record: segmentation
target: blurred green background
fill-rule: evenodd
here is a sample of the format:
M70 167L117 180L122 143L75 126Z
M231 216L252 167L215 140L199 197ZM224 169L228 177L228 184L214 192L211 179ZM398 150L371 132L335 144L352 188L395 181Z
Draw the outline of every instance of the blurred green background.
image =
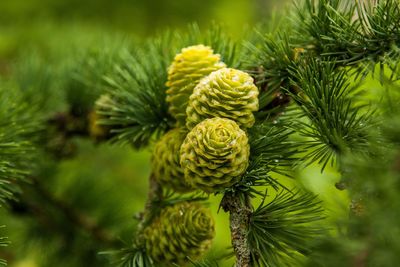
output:
M167 29L184 28L190 23L197 22L203 29L215 22L225 25L232 35L239 37L245 30L281 12L288 1L275 0L131 0L3 0L0 3L0 74L7 77L15 61L33 53L45 58L50 58L72 47L86 49L100 40L121 36L132 39L141 39ZM47 185L55 195L68 201L117 232L123 231L128 237L133 228L133 215L143 208L146 196L150 151L135 152L129 147L117 147L104 144L94 146L91 141L79 140L79 152L75 158L63 161L57 168L55 177ZM2 209L0 225L7 224L7 234L12 242L3 254L7 256L11 267L28 267L49 266L47 256L57 249L62 248L62 244L55 244L53 240L46 239L46 234L40 229L32 228L31 220L15 216L6 216ZM310 168L298 174L298 182L304 185L320 195L328 208L328 214L332 220L347 214L346 193L335 190L334 184L340 177L331 169L322 175L317 168ZM217 227L217 235L210 257L218 257L224 253L230 242L227 215L222 212L217 214L220 197L212 197L211 207L216 219ZM69 255L71 261L64 266L82 266L73 260L74 254ZM289 186L294 182L282 177L282 182ZM224 266L230 266L231 262L227 261Z
M217 22L226 25L233 34L241 32L244 28L252 25L268 17L277 10L281 9L286 1L270 0L237 0L233 1L227 0L154 0L150 1L140 0L88 0L84 1L76 0L5 0L0 2L0 55L2 59L11 57L19 51L31 46L48 48L49 43L57 42L61 45L67 45L75 38L74 33L78 32L87 34L79 34L81 38L86 38L94 34L119 33L141 37L148 36L167 28L172 29L184 27L189 23L196 22L201 26L206 27L212 23Z

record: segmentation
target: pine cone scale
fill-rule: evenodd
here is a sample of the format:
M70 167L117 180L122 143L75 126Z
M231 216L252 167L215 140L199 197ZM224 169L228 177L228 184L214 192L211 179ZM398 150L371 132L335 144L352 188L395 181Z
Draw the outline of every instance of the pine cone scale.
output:
M184 178L184 173L180 165L180 154L179 156L180 147L187 133L181 129L177 128L169 131L156 143L152 157L153 172L157 181L164 186L171 188L178 192L186 192L194 190L189 184L187 184Z
M174 264L183 265L187 264L187 257L195 259L211 247L211 242L215 234L214 223L209 210L198 203L182 202L171 206L169 206L162 210L160 214L144 231L146 245L146 249L155 261L163 266L171 266Z
M249 153L250 150L246 133L232 120L221 118L207 119L195 126L189 133L185 139L181 147L181 165L184 171L184 176L188 183L207 192L218 190L232 185L240 179L240 175L247 169Z
M188 106L186 110L187 118L186 125L190 130L197 124L205 119L215 117L228 118L234 120L242 127L249 128L254 124L255 120L253 113L258 110L258 89L254 84L252 78L246 73L234 69L224 68L213 72L202 80L194 89L192 95L190 96Z
M176 56L168 71L168 81L165 83L168 88L166 92L167 95L166 100L169 105L169 112L177 121L178 126L184 125L186 117L186 111L188 100L194 89L201 79L214 71L225 67L224 63L220 62L220 57L218 54L214 54L212 49L203 45L198 45L182 49L181 53Z

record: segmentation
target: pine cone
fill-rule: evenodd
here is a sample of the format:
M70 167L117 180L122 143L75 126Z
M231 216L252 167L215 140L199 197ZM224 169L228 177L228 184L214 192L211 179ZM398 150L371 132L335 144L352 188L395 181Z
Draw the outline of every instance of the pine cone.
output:
M94 139L98 141L103 140L104 140L110 137L110 130L111 130L109 126L99 124L100 120L105 118L105 117L99 114L98 111L102 111L108 106L113 105L113 101L109 95L105 94L103 94L96 100L95 104L95 108L96 109L89 112L88 119L88 127L89 135Z
M212 73L202 80L195 88L190 98L186 112L187 116L186 126L191 130L195 125L207 118L219 117L232 119L242 127L249 128L254 124L255 120L253 113L258 110L258 89L254 84L253 79L249 74L235 69L223 68Z
M187 192L193 189L185 182L183 171L180 165L180 157L179 153L181 145L186 136L186 132L181 129L177 128L171 130L164 135L156 144L154 150L152 158L152 164L155 176L157 180L161 185L169 187L173 189L178 192Z
M209 210L198 203L188 202L183 202L164 208L161 212L159 216L144 230L144 234L146 250L153 259L162 266L171 266L174 264L181 266L187 264L187 257L195 259L202 255L210 248L215 232L213 219Z
M210 47L202 45L197 45L184 48L182 49L181 53L176 55L173 62L168 70L168 80L166 84L169 88L166 92L167 94L166 100L169 104L169 112L177 121L178 126L181 126L185 124L187 103L191 94L192 94L194 88L202 78L214 71L225 67L224 63L220 62L220 55L216 54L213 54L213 50Z
M98 124L98 122L101 118L102 117L98 115L95 110L93 110L89 112L88 116L88 120L89 134L93 139L97 140L101 140L105 138L108 134L108 130L110 130L103 126Z
M228 187L236 183L247 168L250 150L246 134L233 120L222 118L207 119L195 126L189 133L185 139L180 149L181 161L181 165L184 171L186 181L195 188L199 188L206 192L211 192Z

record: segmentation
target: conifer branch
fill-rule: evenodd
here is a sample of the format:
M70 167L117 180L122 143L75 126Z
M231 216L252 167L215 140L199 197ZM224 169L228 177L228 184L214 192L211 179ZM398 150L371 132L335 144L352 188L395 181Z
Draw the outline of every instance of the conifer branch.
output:
M268 204L266 201L267 193L262 202L254 211L251 215L248 233L248 238L251 254L252 263L256 266L270 267L291 266L297 266L301 260L301 255L308 255L312 250L312 239L323 235L327 231L321 223L325 218L321 204L317 197L311 193L292 190L292 192L281 190Z
M250 216L252 212L252 208L247 195L242 195L242 198L240 195L233 193L226 193L223 198L221 202L221 206L225 212L230 212L230 220L231 240L232 244L235 254L236 258L236 262L235 267L251 267L251 261L250 250L247 236L249 230Z
M90 234L94 239L103 243L107 244L114 245L119 243L117 239L113 235L96 223L96 221L80 211L69 205L46 190L36 178L32 178L32 185L44 200L55 207L64 214L64 215L69 221Z
M172 123L170 118L167 113L167 106L165 102L165 86L167 67L167 60L168 56L165 55L165 50L168 45L168 38L161 40L153 40L146 49L139 49L133 53L127 52L122 55L121 63L115 67L115 71L103 78L109 87L110 103L100 103L99 109L99 113L104 119L100 121L102 125L112 128L111 132L115 137L110 141L131 144L136 148L140 148L149 144L151 139L158 136L169 128Z
M4 254L0 252L0 266L7 266L7 261L3 259L9 258L7 256L9 255L4 255L7 253L4 253ZM4 247L8 246L9 242L7 237L0 237L0 248L3 247ZM1 227L0 225L0 229L4 228L3 224Z
M148 180L149 183L147 196L143 211L140 212L136 217L139 221L136 230L136 234L133 239L133 243L128 247L130 248L125 248L119 251L109 253L115 258L118 266L121 267L153 267L155 266L153 261L148 254L145 248L144 242L145 242L143 234L145 229L151 222L156 214L157 209L154 204L158 203L162 200L163 196L163 191L161 186L157 181L154 173L151 173Z
M344 155L348 151L355 153L368 153L368 136L371 129L373 111L366 110L366 106L359 102L356 104L355 100L361 93L357 86L351 85L346 70L335 69L335 63L321 62L310 58L291 72L293 77L292 81L294 85L298 86L302 91L296 94L289 93L302 112L308 120L307 122L298 121L297 130L301 135L313 138L306 145L307 153L304 161L322 163L322 170L330 163L333 167L336 160L336 156Z
M42 185L38 178L30 177L31 184L24 186L23 190L34 190L34 192L41 199L40 202L44 201L47 204L54 208L72 225L77 228L82 230L90 235L96 241L109 246L115 246L119 244L119 241L109 232L101 226L91 217L73 207L61 199L55 196ZM47 210L33 201L24 199L24 194L19 202L11 203L12 211L18 214L23 213L36 215L39 222L43 223L45 227L58 232L57 223Z
M334 58L338 66L352 66L357 76L364 76L370 72L375 73L375 65L379 64L380 76L381 82L384 75L383 71L386 67L390 69L392 73L389 78L395 80L398 78L399 58L400 58L399 49L400 41L399 29L400 3L396 0L380 0L373 4L369 1L356 1L322 0L318 1L310 0L306 0L304 6L298 8L298 14L296 18L297 31L294 34L299 37L297 41L298 45L308 50L324 60L330 61Z
M249 165L246 171L243 175L240 182L233 188L226 189L226 191L239 191L247 194L251 197L264 196L264 192L257 189L264 186L269 186L278 191L282 189L287 189L279 180L273 177L273 173L282 175L290 178L292 177L291 170L299 160L297 154L303 151L298 147L303 143L290 140L293 131L289 129L292 125L279 122L278 118L271 122L267 120L252 127L248 132L251 153L250 151Z
M20 191L18 183L27 177L32 168L31 160L36 152L33 145L36 140L39 129L39 123L40 119L37 116L36 109L24 102L20 92L14 88L9 88L5 89L1 83L0 86L0 175L0 209L6 201L15 199L15 194ZM0 246L4 246L8 244L7 239L0 236ZM6 265L6 261L0 258L0 265Z
M148 223L150 222L154 215L154 203L161 201L163 197L163 191L161 186L157 181L154 173L151 173L149 177L149 184L147 197L144 209L140 214L139 216L140 222L137 231L139 235L141 235L143 230Z

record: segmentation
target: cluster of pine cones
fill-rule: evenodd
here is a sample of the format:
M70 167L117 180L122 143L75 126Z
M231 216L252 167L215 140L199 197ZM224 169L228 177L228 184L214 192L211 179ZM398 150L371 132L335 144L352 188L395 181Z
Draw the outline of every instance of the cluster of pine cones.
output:
M253 113L258 110L258 91L251 76L245 72L227 67L221 60L219 55L214 53L210 47L202 45L197 45L182 49L181 53L176 55L173 62L168 70L167 93L166 101L169 105L169 112L176 120L176 127L168 132L156 143L152 160L152 166L156 178L161 185L182 193L199 190L209 193L217 192L233 185L238 182L248 166L250 150L246 129L252 127L255 121ZM206 251L210 246L214 233L214 224L209 210L198 203L184 202L165 208L161 213L145 230L146 249L154 260L165 266L171 264L184 265L188 257L194 259Z

